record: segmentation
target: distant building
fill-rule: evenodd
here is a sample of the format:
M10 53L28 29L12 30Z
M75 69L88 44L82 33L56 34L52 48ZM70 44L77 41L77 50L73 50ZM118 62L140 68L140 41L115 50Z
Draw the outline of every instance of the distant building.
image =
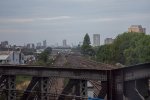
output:
M35 49L35 45L32 43L28 43L26 47L29 49Z
M65 40L63 40L63 47L67 47L67 41Z
M106 44L112 44L114 40L115 39L110 38L106 38L104 42Z
M32 49L35 49L35 45L32 43L31 45Z
M36 59L34 55L25 55L24 58L25 64L33 64L36 60Z
M128 32L133 32L142 33L146 33L146 28L142 28L142 26L140 25L132 25L130 26L132 27L128 28Z
M41 47L41 42L38 42L37 45L39 47Z
M93 46L100 46L100 34L93 34Z
M83 44L83 42L79 42L78 46L82 46Z
M46 48L47 47L47 43L45 39L43 42L43 47Z
M14 48L11 50L15 51L13 50L17 51L21 51L24 47L25 46L18 46L14 45L10 48Z
M42 45L41 46L41 42L38 42L36 47L37 49L41 49Z
M30 48L30 44L27 44L26 48L27 46L28 50Z
M39 54L43 52L45 50L41 48L42 49L37 49L36 52L36 54Z
M5 48L8 47L8 41L2 41L1 43L1 47Z
M0 51L0 64L24 64L24 54L19 51Z

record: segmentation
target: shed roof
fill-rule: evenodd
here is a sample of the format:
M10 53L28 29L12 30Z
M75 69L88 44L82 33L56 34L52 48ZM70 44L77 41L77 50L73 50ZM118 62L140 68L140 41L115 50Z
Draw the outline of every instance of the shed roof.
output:
M0 55L0 60L6 60L9 56L10 55Z

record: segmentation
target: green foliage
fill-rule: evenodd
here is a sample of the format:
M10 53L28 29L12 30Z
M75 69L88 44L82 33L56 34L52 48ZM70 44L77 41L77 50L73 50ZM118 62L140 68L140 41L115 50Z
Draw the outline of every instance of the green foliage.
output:
M21 82L29 81L33 78L30 76L26 76L20 75L16 77L16 83L17 85L23 83Z
M124 54L124 51L127 49L131 48L135 48L137 46L136 43L145 35L142 33L124 33L120 35L118 35L113 44L115 51L115 61L123 64L126 64L126 58Z
M52 48L50 47L48 47L39 55L38 60L36 63L36 65L49 65L51 63L51 59L49 59L49 57L52 51Z
M93 56L95 53L95 52L90 44L91 44L89 35L87 33L84 38L83 45L81 47L81 53L85 55Z
M102 45L104 46L100 46L96 54L97 58L98 61L108 63L112 63L114 59L114 50L111 48L113 48L112 45Z
M48 60L49 55L48 54L47 52L42 52L39 57L39 60L45 62L49 61Z
M83 45L90 45L91 44L89 35L88 34L87 32L84 38Z
M131 65L141 63L150 62L150 35L146 35L143 33L134 33L130 32L132 33L124 33L120 35L119 34L115 40L114 40L113 44L109 45L104 45L100 47L99 47L98 51L96 55L98 61L109 63L119 63L127 65Z
M47 47L44 51L45 53L50 54L51 54L52 50L52 48L51 47Z

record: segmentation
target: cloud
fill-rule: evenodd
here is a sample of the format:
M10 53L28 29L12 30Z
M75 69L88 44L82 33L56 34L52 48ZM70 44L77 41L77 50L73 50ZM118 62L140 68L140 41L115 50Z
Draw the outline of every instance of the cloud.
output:
M17 29L0 29L0 33L32 33L34 31L29 30L25 30Z
M100 1L98 0L64 0L62 1L73 2L91 2Z
M71 23L73 24L81 22L86 23L86 22L88 23L92 23L107 22L105 23L109 22L126 21L141 20L150 20L150 14L144 13L131 13L129 14L125 14L113 16L108 16L110 17L106 16L101 17L97 16L92 16L86 17L82 16L78 17L80 16L63 16L47 17L42 17L26 18L0 18L0 24L17 24L32 23L37 22L41 24L44 23L50 24L54 24L58 25L66 23ZM60 22L61 20L61 24Z
M0 18L0 24L3 23L1 24L6 23L30 23L40 21L51 21L64 20L72 18L69 16L57 16L55 17L45 17L37 18L39 17L35 18Z
M88 19L84 21L91 22L108 22L118 20L115 18L94 18L92 19Z
M142 13L144 14L140 14L132 13L134 14L123 15L117 16L103 17L88 18L86 18L88 19L84 18L80 21L87 22L106 22L119 21L127 21L140 20L150 20L150 14L146 14Z
M124 18L125 19L129 20L128 19L141 20L145 20L149 19L150 21L150 14L146 13L139 13L141 14L137 13L139 14L133 13L131 14L125 15Z
M43 18L39 18L36 20L50 20L48 21L59 20L70 19L72 17L68 16L56 16L58 17L53 17Z
M0 18L0 23L29 23L34 21L34 19L26 18L27 19L17 18Z

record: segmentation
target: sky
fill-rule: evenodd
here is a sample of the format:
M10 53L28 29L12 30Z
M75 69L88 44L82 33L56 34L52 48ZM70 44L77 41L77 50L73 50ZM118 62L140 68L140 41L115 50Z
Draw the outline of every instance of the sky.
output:
M48 45L62 45L62 39L66 39L68 44L71 45L71 44L76 45L80 42L82 42L85 34L88 33L90 36L92 42L92 34L100 34L101 38L101 44L103 44L105 38L115 38L119 34L126 32L131 25L142 25L146 30L148 35L150 32L150 0L0 0L0 41L8 40L10 44L25 45L23 44L41 42L46 39Z

